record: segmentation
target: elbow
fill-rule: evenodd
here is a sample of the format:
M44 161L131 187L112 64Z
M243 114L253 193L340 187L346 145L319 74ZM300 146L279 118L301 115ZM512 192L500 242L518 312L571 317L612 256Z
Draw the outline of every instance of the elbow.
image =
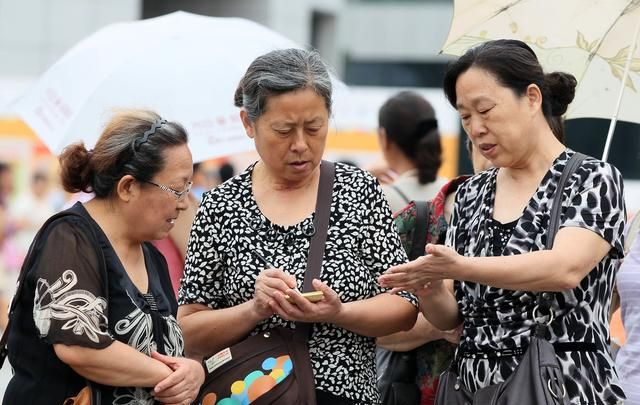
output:
M552 280L549 286L540 288L539 290L544 290L558 292L574 289L578 287L588 272L585 272L581 266L573 265L567 265L563 270L557 273L550 279Z
M411 310L408 310L405 315L400 319L399 324L399 331L409 331L415 326L417 319L418 309L412 306L411 305Z
M579 286L583 278L582 274L570 273L565 275L557 280L556 287L553 291L559 292L574 289Z

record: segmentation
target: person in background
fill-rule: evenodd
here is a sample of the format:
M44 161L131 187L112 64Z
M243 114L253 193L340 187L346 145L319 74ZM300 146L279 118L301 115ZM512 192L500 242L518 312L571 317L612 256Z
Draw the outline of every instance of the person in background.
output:
M379 111L379 122L378 137L381 150L390 170L398 175L391 184L383 184L382 188L393 212L398 211L413 200L431 200L446 182L444 178L439 178L437 174L442 162L442 151L439 131L434 109L429 102L417 93L409 91L404 91L395 95L385 102Z
M12 289L13 285L11 281L14 278L12 274L12 262L17 261L11 257L16 255L15 249L12 249L9 243L9 237L11 225L9 210L9 201L13 188L13 179L10 166L4 162L0 162L0 329L4 330L7 324L7 316L9 304L12 294Z
M82 143L69 145L59 157L63 187L69 192L93 192L96 197L85 203L76 203L69 211L74 214L57 219L44 228L42 236L32 252L34 259L26 274L11 319L8 347L10 362L15 372L6 389L3 404L62 404L66 398L74 396L89 382L93 392L92 403L127 404L185 404L194 400L204 379L204 370L198 362L183 357L184 341L176 319L177 304L170 285L166 264L159 252L147 241L166 237L185 206L192 173L191 154L187 146L187 134L179 124L165 121L151 111L126 111L112 117L93 150L86 150Z
M332 86L327 67L316 52L296 49L270 51L254 60L241 80L234 97L247 134L254 141L260 160L238 175L206 194L192 227L184 277L180 291L179 321L184 330L187 352L198 357L211 355L254 334L279 326L293 328L296 321L313 323L309 348L318 405L369 405L378 403L375 374L375 337L410 328L415 322L417 311L411 295L390 295L377 285L376 278L388 266L405 262L406 256L393 226L390 209L375 179L363 170L339 163L335 165L335 181L332 192L330 222L320 279L313 280L314 289L324 292L324 299L315 303L308 302L297 290L302 287L311 238L315 232L313 224L322 158L326 143L332 102ZM272 267L261 261L260 256L272 263Z
M452 360L454 352L459 340L460 328L447 331L441 331L430 323L421 312L413 329L377 338L378 347L382 349L378 351L378 364L383 366L378 369L379 379L384 371L384 351L406 352L416 350L415 356L417 373L416 381L420 394L420 405L433 405L440 375L448 366ZM456 191L469 176L462 175L446 183L432 200L427 202L428 213L425 243L442 244L445 240L447 228L452 216ZM417 212L415 203L411 203L394 215L394 224L400 236L405 251L409 254L413 249L414 236L416 231ZM472 163L474 173L477 174L491 167L491 162L482 156L478 149L474 149L471 141L467 139L466 147Z
M29 191L18 196L12 205L11 212L15 226L15 232L12 237L18 249L21 258L20 263L26 255L33 239L39 229L49 217L55 213L49 191L49 176L43 171L36 171L32 176Z
M588 156L568 180L563 193L558 193L562 207L559 230L551 249L544 249L549 229L550 211L562 171L575 152L557 140L548 122L548 116L562 116L573 98L576 82L574 76L559 72L545 74L533 50L523 42L515 40L494 40L471 49L449 66L445 74L444 89L450 104L460 112L464 129L477 149L495 167L470 178L459 188L445 246L428 244L427 255L406 264L391 268L379 280L383 286L416 292L423 314L437 329L448 330L464 324L456 363L461 381L471 392L507 379L522 359L513 350L527 347L536 322L536 292L550 292L551 300L548 340L553 344L563 373L567 399L572 404L617 404L625 398L609 348L609 309L617 269L623 256L623 233L626 215L621 174L614 166ZM456 280L452 288L447 279Z
M233 165L229 162L225 162L219 167L218 171L220 182L221 183L223 183L232 178L235 174L235 169Z
M618 272L617 279L617 288L622 319L626 336L626 342L618 351L616 358L616 366L620 374L620 383L627 396L626 405L640 405L640 273L640 213L636 213L626 232L625 246L628 247L624 260Z

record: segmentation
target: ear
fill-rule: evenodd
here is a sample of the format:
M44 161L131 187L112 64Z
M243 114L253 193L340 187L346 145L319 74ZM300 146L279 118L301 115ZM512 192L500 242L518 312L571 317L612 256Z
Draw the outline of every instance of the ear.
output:
M140 193L140 184L133 176L129 175L124 175L118 182L116 188L116 193L119 199L123 201L128 202Z
M381 150L383 151L387 150L388 146L388 140L385 128L381 127L379 127L377 131L378 135L378 140Z
M254 133L255 131L253 122L251 122L245 109L243 107L240 111L240 117L243 125L248 136L253 139L255 135Z
M526 90L526 94L528 105L536 111L542 109L542 99L543 101L542 93L539 87L535 84L530 84Z

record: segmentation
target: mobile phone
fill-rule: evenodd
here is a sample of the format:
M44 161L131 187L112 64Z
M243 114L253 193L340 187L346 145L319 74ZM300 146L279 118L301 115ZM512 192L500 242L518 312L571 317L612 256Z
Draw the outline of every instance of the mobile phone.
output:
M314 303L324 299L324 295L322 291L314 291L310 292L302 293L301 295L309 301ZM292 298L287 295L285 295L285 299L288 301L293 303L293 302Z

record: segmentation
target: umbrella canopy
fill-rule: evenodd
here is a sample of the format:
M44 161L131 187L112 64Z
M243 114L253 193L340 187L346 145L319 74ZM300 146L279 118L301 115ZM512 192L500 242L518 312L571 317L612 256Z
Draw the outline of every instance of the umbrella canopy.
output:
M145 108L154 110L167 119L177 121L184 125L189 133L194 162L253 149L253 144L246 136L238 115L238 110L233 104L233 96L238 82L253 59L275 49L301 47L284 36L246 19L209 17L183 12L176 12L163 16L145 20L109 25L83 40L71 49L47 71L14 105L14 110L34 131L54 153L58 153L68 144L82 139L89 148L93 146L109 116L118 108ZM333 80L338 88L345 87L339 81Z
M565 71L573 74L578 81L576 96L566 114L566 118L579 118L583 117L611 119L616 113L616 105L621 89L627 63L629 68L625 80L625 87L618 114L619 120L640 123L640 50L636 50L634 41L640 21L640 0L454 0L454 15L449 35L441 52L459 56L472 46L488 40L505 38L522 40L533 48L546 71Z

